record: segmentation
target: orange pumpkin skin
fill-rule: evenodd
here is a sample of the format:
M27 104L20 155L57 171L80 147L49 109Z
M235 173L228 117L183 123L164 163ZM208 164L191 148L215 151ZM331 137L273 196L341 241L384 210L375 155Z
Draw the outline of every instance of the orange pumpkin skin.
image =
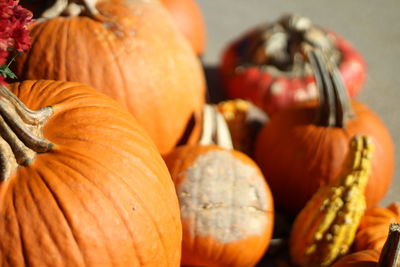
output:
M400 203L391 203L387 208L381 207L374 207L366 211L366 212L361 221L356 235L354 247L356 251L372 249L379 251L381 251L386 240L388 236L388 228L392 223L396 223L400 222Z
M161 0L162 4L168 9L178 27L190 43L194 50L197 55L201 55L204 53L206 41L206 29L205 24L201 10L195 0Z
M264 180L258 180L263 177L260 170L250 158L243 153L232 150L227 150L214 145L204 146L193 145L178 147L164 157L169 170L174 181L178 197L181 201L181 216L183 227L182 258L182 264L186 266L253 266L258 262L266 250L272 237L273 223L273 201L268 187ZM247 178L253 181L259 181L258 187L253 187L254 192L266 192L260 193L260 199L264 199L264 210L260 216L265 216L265 224L262 231L257 234L248 234L252 232L240 227L245 223L249 230L252 226L249 222L254 222L252 217L245 212L246 207L242 207L244 215L237 211L227 215L231 217L230 226L225 228L220 225L207 224L208 219L216 219L212 206L220 203L214 199L216 195L209 192L205 193L200 190L201 182L190 186L191 181L188 175L188 170L200 165L199 157L210 155L207 153L225 153L233 158L234 165L229 166L240 165L244 168L252 168L253 174ZM185 216L184 211L188 207L182 199L194 193L198 199L198 206L203 207L199 209L204 211L204 218L199 211L193 216ZM232 205L237 201L241 203L238 195L230 195L241 191L223 183L224 189L219 190L217 198L224 204L219 198L223 195L231 196ZM212 175L212 170L216 170L214 165L204 169L203 184L207 189L219 188L218 177L213 185L205 181L204 177ZM230 229L228 236L235 232L239 237L235 240L222 241L220 233ZM227 214L221 211L218 218L224 218ZM210 228L201 230L201 225L210 226ZM221 171L219 177L221 181L225 171ZM244 188L239 183L236 179L236 187ZM237 216L235 226L235 215L242 216L240 221ZM233 171L230 177L236 178ZM232 164L230 160L223 163ZM200 223L206 218L204 224ZM218 165L215 160L210 160ZM225 168L220 165L220 170Z
M375 144L376 150L372 163L372 173L365 192L368 207L372 207L382 199L390 185L394 169L394 155L393 142L386 128L379 118L363 104L356 102L351 102L355 115L355 119L348 121L344 129L333 127L323 127L314 125L317 103L309 102L285 110L275 116L266 124L257 137L255 148L255 159L265 174L272 191L276 205L288 214L296 215L319 187L329 183L337 177L348 152L348 144L354 135L361 134L370 136Z
M380 254L378 251L374 250L363 250L365 251L361 251L351 254L350 254L342 258L334 264L333 263L332 267L376 267L379 261Z
M29 108L36 109L49 105L53 105L54 113L44 126L43 135L54 144L53 151L46 153L38 154L31 164L21 167L7 180L0 183L0 266L180 266L181 226L179 215L179 207L173 184L167 169L152 141L129 113L124 110L113 100L80 83L47 81L26 81L11 85L11 89Z
M177 30L171 17L158 1L121 0L105 0L98 3L97 8L109 21L101 23L88 17L57 17L42 23L38 22L31 27L32 44L30 52L19 57L15 65L15 72L21 80L32 79L47 79L83 82L112 97L130 111L155 142L161 153L166 153L174 147L181 137L191 116L201 110L205 100L205 83L204 74L199 60L181 33Z

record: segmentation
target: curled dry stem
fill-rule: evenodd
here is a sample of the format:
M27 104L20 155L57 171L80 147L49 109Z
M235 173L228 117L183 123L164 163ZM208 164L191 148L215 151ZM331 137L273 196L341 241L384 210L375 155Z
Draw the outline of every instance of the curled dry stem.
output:
M4 86L0 86L0 134L1 138L0 145L0 180L3 181L10 177L11 173L17 169L18 165L25 165L31 162L37 153L41 153L48 152L52 147L52 143L46 139L42 137L42 130L45 123L53 113L52 107L49 106L35 111L29 109L14 95Z

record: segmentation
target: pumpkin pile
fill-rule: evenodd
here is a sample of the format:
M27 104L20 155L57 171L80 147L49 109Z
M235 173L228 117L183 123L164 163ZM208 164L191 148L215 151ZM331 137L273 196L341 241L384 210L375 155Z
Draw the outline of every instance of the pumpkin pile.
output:
M355 98L362 88L366 73L365 61L351 44L334 32L313 24L308 18L295 14L284 15L274 23L264 24L240 36L225 48L219 68L221 84L229 99L211 105L206 98L207 85L200 58L206 51L206 27L200 8L194 0L20 0L0 0L0 266L128 266L174 267L181 266L307 266L399 266L400 204L394 203L385 208L377 206L390 187L394 169L393 142L384 124L375 113Z

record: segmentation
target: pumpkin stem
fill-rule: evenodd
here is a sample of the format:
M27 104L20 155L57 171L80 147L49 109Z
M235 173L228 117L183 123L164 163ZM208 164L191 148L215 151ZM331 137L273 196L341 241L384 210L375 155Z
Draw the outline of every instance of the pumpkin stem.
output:
M239 54L243 55L242 59L244 64L257 65L261 65L263 69L280 76L295 77L305 76L311 74L310 68L302 53L302 46L306 44L314 48L322 49L327 52L328 57L334 62L338 64L340 60L340 53L336 46L334 39L322 29L314 25L310 19L296 14L289 14L282 17L275 23L260 27L259 29L249 34L244 43L239 46Z
M26 165L30 163L37 153L41 153L49 151L53 146L49 141L42 137L42 129L45 123L52 114L52 107L45 107L36 111L30 110L14 95L4 86L0 86L0 174L0 181L3 181L10 177L11 173L15 171L19 165Z
M92 18L95 20L102 22L106 21L103 15L100 14L96 7L98 0L56 0L53 5L46 9L41 15L38 21L43 21L51 19L62 15L69 16L78 16L82 14Z
M377 266L380 267L399 267L400 265L400 223L396 223L390 225L388 238L387 239L381 252L379 262Z
M304 49L307 53L307 57L312 67L319 92L319 109L317 113L316 122L317 125L328 127L337 127L344 128L348 120L352 119L354 116L350 100L345 89L344 84L339 71L326 56L321 50L310 48L305 46Z
M226 121L214 105L206 104L203 109L202 131L199 143L201 145L210 145L215 144L221 147L229 149L233 149L232 139Z

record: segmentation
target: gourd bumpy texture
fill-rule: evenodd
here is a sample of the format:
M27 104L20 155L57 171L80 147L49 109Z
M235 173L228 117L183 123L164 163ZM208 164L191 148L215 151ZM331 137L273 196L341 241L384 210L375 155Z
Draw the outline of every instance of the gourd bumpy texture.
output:
M364 136L356 136L351 143L350 153L347 160L347 164L337 182L330 185L321 187L299 214L294 223L290 240L290 252L293 262L301 266L329 266L338 256L343 255L348 251L354 239L357 228L366 208L366 204L364 192L371 170L371 160L373 149L371 140Z

